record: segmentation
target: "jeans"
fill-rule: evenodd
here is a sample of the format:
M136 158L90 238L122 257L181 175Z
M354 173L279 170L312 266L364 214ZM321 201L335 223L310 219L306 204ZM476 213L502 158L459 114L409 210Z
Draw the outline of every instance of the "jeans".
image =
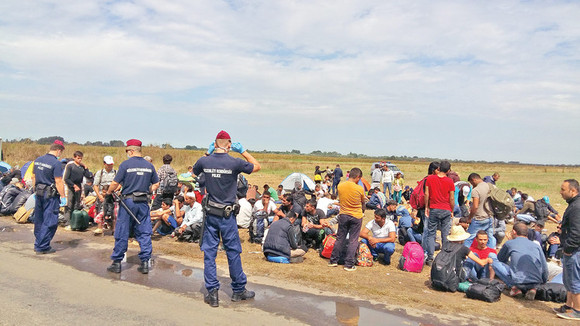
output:
M563 283L567 291L568 291L574 294L580 294L580 250L577 249L571 256L562 255L563 279Z
M525 291L535 287L539 284L516 284L512 278L509 265L502 262L496 259L494 259L492 266L497 277L506 284L507 287L510 288L516 286L521 290Z
M441 230L442 246L444 246L447 242L447 236L449 235L451 227L451 212L446 210L438 209L431 209L430 214L426 221L428 226L424 229L423 240L424 240L422 244L424 250L427 255L427 259L432 260L434 255L435 240L436 234L437 229Z
M464 268L466 272L468 279L472 281L476 281L482 278L489 278L489 270L490 266L489 265L482 266L477 263L471 259L467 258L464 263ZM497 255L491 252L488 257L493 259L494 261L497 260ZM479 258L479 257L475 252L474 254Z
M393 194L393 200L395 200L399 205L401 202L401 200L402 190L398 190L400 191L394 191Z
M473 219L468 227L467 232L470 233L470 237L465 241L464 246L470 247L476 236L477 231L481 230L485 230L488 236L487 246L494 249L496 248L496 240L494 236L493 217L482 220L477 220Z
M555 257L556 253L558 250L560 245L558 244L551 244L553 245L549 245L548 250L548 257L551 258Z
M501 244L506 235L505 230L506 232L506 225L505 220L499 220L495 219L494 222L494 236L496 240L496 248L498 244Z
M410 241L417 242L421 245L422 241L423 237L421 233L416 232L413 228L407 228L407 234L410 240Z
M336 180L334 180L332 185L331 188L331 192L332 194L336 194L337 192L337 187L340 182L340 179Z
M362 218L356 218L352 216L344 214L340 214L338 217L338 225L337 238L330 259L330 263L337 263L345 246L346 248L345 267L353 267L356 263L356 254L358 246L358 241L362 224ZM346 238L348 233L348 241Z
M395 243L390 242L388 243L377 243L374 249L369 243L367 239L362 239L361 241L368 246L373 257L373 258L377 258L381 252L384 256L384 260L385 264L390 264L391 260L391 257L395 250Z
M387 188L388 189L389 195L388 194L387 199L389 199L391 198L392 188L392 182L384 182L383 185L383 191L386 195Z
M536 218L529 214L517 214L515 219L523 222L527 224L531 223L532 222L536 222Z

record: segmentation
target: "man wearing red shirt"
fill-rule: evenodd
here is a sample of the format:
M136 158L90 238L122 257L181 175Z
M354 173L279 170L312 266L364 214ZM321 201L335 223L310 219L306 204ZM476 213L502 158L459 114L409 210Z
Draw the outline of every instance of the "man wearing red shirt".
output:
M436 233L438 228L441 232L442 242L442 246L446 244L451 227L451 221L454 204L454 195L455 187L452 179L446 176L447 173L450 169L451 165L449 161L441 161L439 169L436 175L429 175L426 180L425 185L425 213L427 220L427 227L424 231L422 246L427 256L425 263L429 266L431 266L433 259Z
M486 260L490 258L497 261L497 251L494 249L487 246L488 238L488 233L484 230L479 230L476 234L476 240L471 244L470 250L481 259ZM482 266L469 258L464 261L464 267L468 280L472 281L476 281L481 278L485 278L494 279L495 274L491 264L489 264Z

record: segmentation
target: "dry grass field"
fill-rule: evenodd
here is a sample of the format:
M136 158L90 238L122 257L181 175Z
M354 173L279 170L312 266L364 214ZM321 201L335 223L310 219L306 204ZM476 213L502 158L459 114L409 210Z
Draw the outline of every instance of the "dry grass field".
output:
M390 266L376 265L368 268L360 267L353 273L346 272L339 268L327 268L327 260L323 260L311 249L302 264L290 265L267 263L261 254L259 245L249 243L247 230L239 230L243 248L242 258L245 270L249 276L266 276L279 281L297 283L309 288L329 290L347 295L433 312L448 314L475 315L475 323L484 323L481 318L486 318L511 324L569 324L557 318L550 310L557 304L536 301L532 302L517 300L505 296L497 303L490 304L465 298L462 293L443 293L432 290L428 285L429 268L425 268L421 274L409 273L398 270L394 264ZM497 186L503 189L515 187L537 198L548 195L554 207L562 214L567 206L558 193L562 180L580 177L580 167L535 166L531 165L481 164L458 163L452 165L452 169L458 172L464 181L470 172L477 172L483 176L496 172L502 174ZM265 183L276 186L287 174L298 171L312 176L315 165L332 167L338 162L345 171L353 167L360 167L369 179L370 166L374 159L354 159L319 157L300 155L294 156L257 153L256 157L262 165L262 170L248 177L249 183L261 186ZM125 157L124 148L91 147L68 145L64 155L70 158L75 150L83 150L85 161L93 172L101 168L103 155L113 155L117 166ZM173 165L178 173L185 172L188 165L192 165L203 153L195 151L146 147L143 154L153 157L155 166L161 166L161 157L168 152L174 157ZM4 145L5 161L11 164L22 164L46 152L47 146L31 144L12 143ZM154 252L182 256L200 262L203 256L197 245L176 243L170 237L154 241ZM406 184L414 186L426 173L428 162L392 162L405 172ZM226 255L221 252L218 256L218 266L227 267ZM398 245L392 261L397 262L403 249ZM106 237L94 241L114 242L112 237ZM372 212L366 211L365 222L372 218ZM548 224L549 231L555 228L554 224ZM83 236L92 237L92 233L86 232Z

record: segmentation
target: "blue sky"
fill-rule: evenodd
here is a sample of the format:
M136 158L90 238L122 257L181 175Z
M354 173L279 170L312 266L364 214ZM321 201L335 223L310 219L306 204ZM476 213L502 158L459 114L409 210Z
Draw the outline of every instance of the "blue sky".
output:
M250 149L353 152L374 155L403 155L475 160L580 164L580 152L575 144L580 137L580 3L567 1L465 1L217 1L144 0L124 1L62 0L54 1L1 1L0 12L11 13L0 18L0 137L7 139L59 135L72 142L138 138L146 143L207 146L222 128Z

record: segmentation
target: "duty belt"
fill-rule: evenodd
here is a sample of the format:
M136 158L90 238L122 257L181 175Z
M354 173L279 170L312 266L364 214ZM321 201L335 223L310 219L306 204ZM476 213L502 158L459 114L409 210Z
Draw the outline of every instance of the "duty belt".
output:
M234 210L235 209L235 205L234 204L230 205L227 205L214 202L210 200L208 200L206 209L207 213L215 216L228 218Z

